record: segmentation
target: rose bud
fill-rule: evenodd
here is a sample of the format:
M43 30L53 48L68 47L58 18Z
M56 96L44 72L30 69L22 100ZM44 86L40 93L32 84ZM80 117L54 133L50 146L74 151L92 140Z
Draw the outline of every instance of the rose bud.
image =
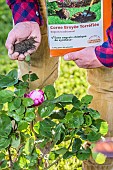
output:
M26 98L31 98L34 102L33 106L37 106L41 105L44 101L44 92L41 90L34 90L29 93L24 95Z

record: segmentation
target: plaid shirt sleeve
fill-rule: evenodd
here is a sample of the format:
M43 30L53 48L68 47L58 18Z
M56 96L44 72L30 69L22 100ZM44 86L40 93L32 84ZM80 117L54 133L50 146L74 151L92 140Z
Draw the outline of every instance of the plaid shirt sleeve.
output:
M104 66L109 67L113 67L113 19L111 25L107 30L107 32L108 40L101 45L102 46L98 46L95 48L95 52L98 59Z
M42 25L43 23L42 17L41 16L38 2L37 1L39 0L6 0L7 3L12 11L14 22L16 24L20 22L30 21L34 21L39 23L39 25Z

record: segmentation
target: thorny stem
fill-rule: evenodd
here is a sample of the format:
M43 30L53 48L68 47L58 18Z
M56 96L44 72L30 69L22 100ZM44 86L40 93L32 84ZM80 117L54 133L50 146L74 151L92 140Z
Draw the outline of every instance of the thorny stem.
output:
M47 170L54 165L60 161L63 157L62 155L61 157L60 157L50 165L46 168L43 169L46 170ZM72 144L73 140L73 138L72 138L70 143L67 149L69 150Z
M29 76L28 81L28 93L30 89L30 80L31 68L31 61L29 61L28 64L28 72Z
M10 150L10 145L8 148L9 159L10 165L9 166L11 170L13 170L13 163Z

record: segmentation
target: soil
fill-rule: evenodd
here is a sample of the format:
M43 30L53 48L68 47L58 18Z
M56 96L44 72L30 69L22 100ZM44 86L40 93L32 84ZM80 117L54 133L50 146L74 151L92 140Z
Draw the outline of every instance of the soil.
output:
M81 23L85 23L91 21L92 21L96 18L96 14L95 13L90 11L87 15L87 10L83 12L79 12L73 15L71 18L72 21L76 21ZM85 16L85 14L86 14L86 15Z
M18 52L19 54L23 54L29 50L31 50L35 49L36 46L34 44L37 42L33 39L35 39L35 37L31 37L31 38L21 41L21 42L14 45L14 52Z
M89 6L91 2L91 0L78 0L80 1L70 2L72 1L66 2L66 0L63 4L63 7L73 8L74 7L78 7L76 8L81 7ZM62 3L61 2L57 2L59 7L62 7ZM100 2L100 0L95 0L93 4Z

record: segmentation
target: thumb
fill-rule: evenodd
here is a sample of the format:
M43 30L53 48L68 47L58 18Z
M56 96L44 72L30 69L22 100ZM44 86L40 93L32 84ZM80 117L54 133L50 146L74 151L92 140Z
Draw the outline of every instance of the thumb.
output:
M15 34L11 31L8 35L5 45L8 50L8 53L9 55L13 53L14 49L13 44L14 46L15 40L16 42Z
M69 53L65 55L64 56L64 60L68 61L72 60L76 60L77 58L77 52L73 52Z

